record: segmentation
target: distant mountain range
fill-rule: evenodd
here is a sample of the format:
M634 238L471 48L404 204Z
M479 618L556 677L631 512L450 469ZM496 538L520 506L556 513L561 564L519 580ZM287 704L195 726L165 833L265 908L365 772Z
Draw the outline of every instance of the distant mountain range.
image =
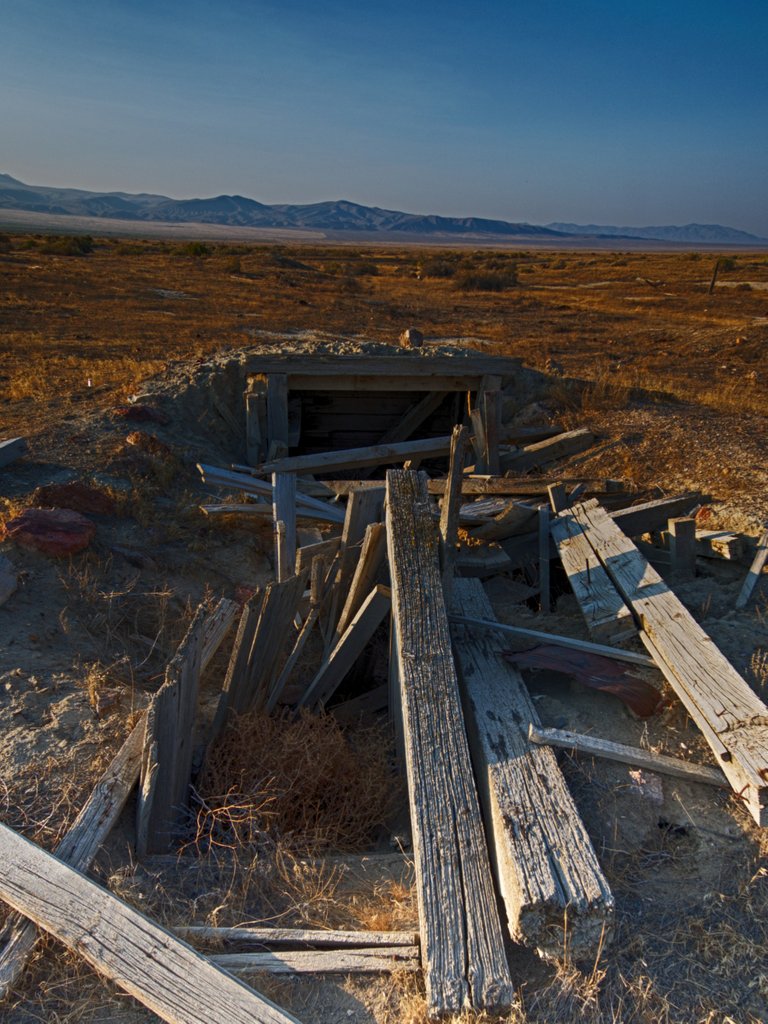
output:
M636 238L652 240L713 244L726 243L750 245L767 241L744 231L716 224L689 224L680 226L622 227L590 224L584 225L555 222L546 226L550 229L568 235Z
M553 224L542 226L473 217L459 218L407 213L366 206L343 200L301 205L279 204L270 206L239 195L183 200L145 193L102 192L28 185L7 174L0 174L0 209L52 215L180 224L198 224L277 229L306 229L336 232L400 233L409 235L530 238L545 241L578 236L582 238L628 238L695 243L756 244L764 241L749 233L717 225L687 225L683 227L625 228L593 225Z

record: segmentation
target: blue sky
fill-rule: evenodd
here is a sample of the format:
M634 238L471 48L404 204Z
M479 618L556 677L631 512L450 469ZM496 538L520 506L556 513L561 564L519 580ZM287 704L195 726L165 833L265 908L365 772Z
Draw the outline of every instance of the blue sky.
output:
M0 169L30 183L167 194L178 197L239 193L266 202L308 202L340 198L413 212L485 216L543 224L555 220L636 225L716 221L768 236L768 2L764 0L612 0L511 0L474 3L386 0L376 3L233 0L155 0L4 0L0 9Z

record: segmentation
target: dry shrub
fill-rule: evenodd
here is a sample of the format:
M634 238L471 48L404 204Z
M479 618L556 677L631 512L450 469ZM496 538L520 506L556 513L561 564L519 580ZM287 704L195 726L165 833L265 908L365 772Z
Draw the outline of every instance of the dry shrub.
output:
M198 844L238 847L265 833L297 850L318 850L331 848L352 851L368 846L377 827L383 824L394 808L400 790L391 766L391 739L380 726L346 735L332 716L303 713L297 718L250 713L237 717L209 756L199 788L202 803L198 816Z

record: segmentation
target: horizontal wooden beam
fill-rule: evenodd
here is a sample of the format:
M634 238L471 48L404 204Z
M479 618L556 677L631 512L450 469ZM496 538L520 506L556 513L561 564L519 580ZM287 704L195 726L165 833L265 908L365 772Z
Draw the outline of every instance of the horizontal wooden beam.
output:
M450 447L450 436L431 439L401 442L395 444L379 445L289 457L268 463L264 463L254 471L263 474L280 472L307 473L321 472L325 473L367 466L372 466L403 462L412 458L426 459L448 455Z

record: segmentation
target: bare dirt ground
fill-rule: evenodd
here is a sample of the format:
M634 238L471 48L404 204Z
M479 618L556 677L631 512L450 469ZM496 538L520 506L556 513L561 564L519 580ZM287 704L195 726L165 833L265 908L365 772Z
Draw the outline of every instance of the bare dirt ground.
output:
M0 549L19 575L19 588L0 609L0 819L51 849L139 712L145 706L199 601L240 594L273 574L270 531L233 521L214 525L196 510L203 494L192 466L198 459L226 465L241 442L220 406L236 397L221 365L243 345L354 347L393 336L415 322L433 343L454 338L555 371L547 380L531 373L532 395L517 395L514 415L535 417L595 429L602 437L596 448L561 468L564 474L621 477L641 488L701 489L711 496L712 523L756 534L768 518L764 360L768 328L768 261L740 255L712 296L706 294L713 261L684 254L519 254L492 258L516 265L518 284L501 293L459 290L422 252L253 248L194 255L157 243L107 242L83 258L60 256L15 238L0 256L1 436L28 435L31 454L0 473L3 520L28 504L37 486L83 479L116 499L114 513L93 516L98 533L87 553L56 560L4 541ZM666 778L659 787L621 765L562 756L564 769L616 897L616 934L595 962L546 964L529 952L509 947L510 962L522 1002L510 1022L757 1024L767 1018L768 865L766 839L730 794ZM200 820L193 822L180 858L139 865L131 855L131 807L99 856L94 875L124 898L168 924L253 922L384 929L416 926L416 911L402 803L376 815L382 792L370 786L371 819L347 845L347 861L260 818L245 843L214 849ZM544 723L584 731L709 763L709 751L674 699L654 718L641 723L619 702L549 672L527 677ZM0 1021L143 1022L153 1016L100 980L83 964L51 942L43 944L0 1016ZM674 586L679 596L764 700L768 695L768 608L764 589L744 612L733 609L746 566L708 561L695 581ZM417 978L400 976L372 981L254 979L254 985L307 1021L420 1024L424 1000ZM501 579L489 588L499 619L588 638L578 608L564 585L551 616L509 600ZM168 424L129 424L112 412L130 394L146 394L171 417ZM203 694L212 699L227 658L224 650L208 670ZM160 449L126 442L136 428L157 437ZM484 255L471 258L487 273L499 273ZM393 785L385 757L379 780Z

